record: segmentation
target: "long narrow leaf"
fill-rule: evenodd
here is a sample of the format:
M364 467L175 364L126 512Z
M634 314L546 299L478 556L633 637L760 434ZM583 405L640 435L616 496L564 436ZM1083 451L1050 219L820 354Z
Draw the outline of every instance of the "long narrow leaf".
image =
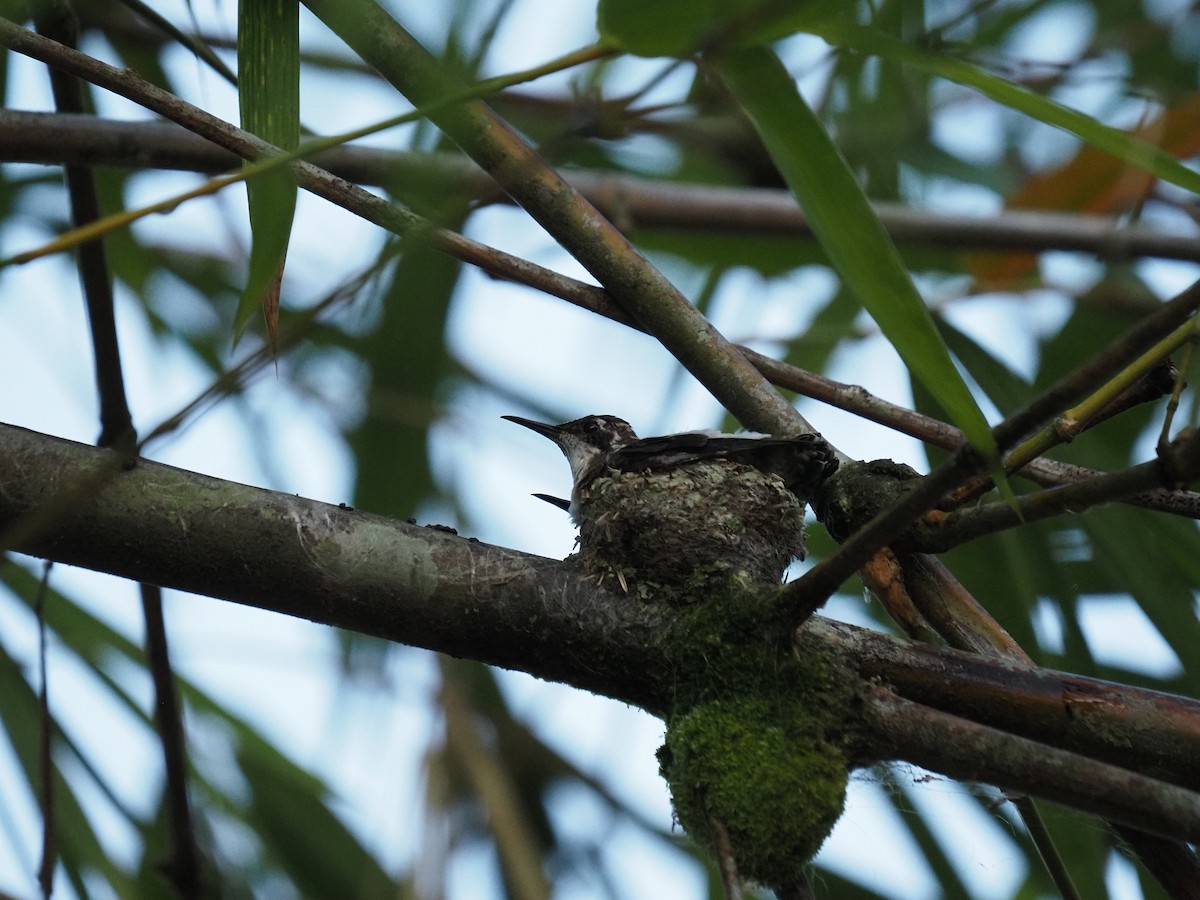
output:
M116 896L128 896L132 884L130 874L122 869L108 852L55 759L50 759L54 804L54 846L67 878L77 890L82 886L81 876L87 872L106 883ZM8 653L7 648L0 647L0 695L5 699L0 705L0 730L7 738L30 795L35 798L40 796L44 776L39 749L43 725L36 691L23 675L21 667Z
M960 375L898 253L841 154L802 96L778 57L769 48L757 47L721 55L713 60L716 69L737 96L757 128L771 156L811 222L813 231L841 278L869 312L912 372L975 446L990 459L995 458L995 444L985 418Z
M299 48L299 6L297 0L240 0L238 35L239 99L242 127L285 150L293 150L299 145L300 125L299 98L300 57ZM248 279L235 319L234 334L236 340L257 308L262 307L272 345L276 328L283 270L296 204L297 186L285 172L275 172L247 181L252 241Z
M1088 144L1192 192L1200 194L1200 174L1180 163L1164 150L1127 132L1105 125L1093 118L1040 95L1022 86L988 72L962 59L921 49L882 32L843 20L827 19L807 30L831 44L905 63L926 72L975 89L1001 104L1055 127L1076 135Z

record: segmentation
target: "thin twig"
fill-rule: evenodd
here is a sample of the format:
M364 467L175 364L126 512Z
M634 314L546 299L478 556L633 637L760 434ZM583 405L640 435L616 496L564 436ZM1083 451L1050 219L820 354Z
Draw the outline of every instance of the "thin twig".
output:
M1078 368L1032 400L1023 408L1007 418L993 430L1000 449L1008 449L1041 424L1090 393L1179 326L1200 307L1200 282L1197 282L1144 318Z
M48 592L48 581L53 562L48 560L43 563L42 577L39 582L35 603L35 612L38 623L39 707L39 759L40 779L39 800L43 819L41 856L38 872L38 882L45 900L52 896L54 873L57 861L56 838L57 832L54 796L55 772L52 754L52 744L55 725L49 709L48 692L48 674L46 646L45 602Z
M1026 830L1062 900L1082 900L1080 893L1057 845L1045 822L1040 810L1031 796L1018 794L1009 797L1019 813ZM1149 839L1162 843L1169 843L1163 839L1145 835ZM1140 834L1132 829L1125 829L1133 833Z
M722 821L709 812L707 817L715 855L725 895L725 900L743 900L743 891L735 854L727 829Z
M915 526L911 533L893 543L898 551L940 553L973 539L1066 513L1078 513L1089 508L1118 500L1161 484L1167 474L1186 482L1200 477L1200 440L1193 431L1177 441L1170 453L1170 462L1166 471L1163 460L1157 459L1116 472L1100 475L1085 481L1019 497L1015 508L1006 503L998 502L974 508L954 510L932 523L924 522Z
M201 897L199 854L191 824L187 795L187 772L181 715L176 701L163 621L161 589L142 583L141 592L149 667L154 681L157 700L156 720L165 762L167 808L171 825L171 861L165 869L179 896L185 900ZM103 240L95 240L78 247L77 262L88 316L100 409L101 431L97 445L116 449L123 455L131 454L137 439L126 395L116 325L112 283ZM76 228L91 225L101 218L94 173L89 165L69 165L64 167L73 224ZM57 1L39 8L38 30L72 50L77 46L78 24L69 5ZM56 107L63 112L81 114L85 108L83 84L73 75L51 68L50 77Z
M200 856L193 827L188 792L188 766L183 716L169 654L163 609L161 588L142 582L140 590L146 633L147 666L153 682L155 695L155 725L159 733L165 772L165 804L170 831L169 837L170 859L163 869L179 896L185 900L203 897Z
M1146 386L1148 375L1165 365L1169 367L1170 354L1195 338L1195 323L1193 317L1185 321L1125 365L1076 404L1064 412L1030 438L1014 448L1004 461L1005 468L1018 469L1033 459L1042 455L1054 446L1071 441L1083 431L1117 413L1121 404L1160 398L1166 391L1161 390L1155 395L1149 390L1141 392L1135 390L1139 385ZM1200 290L1195 297L1200 300Z
M1200 244L1193 235L1181 235L1111 217L1029 210L1005 210L991 216L967 216L913 209L879 202L872 207L896 243L1011 251L1079 250L1102 258L1132 259L1146 257L1200 261ZM241 158L171 122L113 120L95 117L0 109L0 160L31 163L95 165L140 169L151 168L217 173L236 167ZM786 235L804 237L812 235L806 217L787 190L656 181L645 177L577 168L563 173L563 178L606 215L625 227ZM409 175L473 193L493 195L495 182L473 162L458 155L348 146L318 152L310 161L341 177L363 185L384 185Z
M104 243L97 240L80 247L77 256L77 266L86 306L94 357L94 373L100 408L101 431L97 443L103 447L130 448L136 439L125 391L116 327L112 283ZM79 227L94 222L101 217L94 174L89 166L66 165L64 171L73 225ZM62 0L38 6L37 28L42 34L73 50L78 39L78 24L70 7ZM56 108L65 113L82 114L85 108L83 88L78 78L58 70L50 69L50 80Z

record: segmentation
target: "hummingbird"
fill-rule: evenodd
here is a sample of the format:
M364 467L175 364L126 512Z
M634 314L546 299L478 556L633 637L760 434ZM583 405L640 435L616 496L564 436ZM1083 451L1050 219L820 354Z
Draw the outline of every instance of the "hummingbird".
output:
M645 584L681 588L719 572L744 571L753 579L779 581L792 557L803 558L803 514L805 502L818 485L835 471L839 463L825 440L812 434L784 437L752 433L730 434L699 430L640 439L626 420L612 415L591 415L560 424L548 424L516 416L503 416L552 440L566 456L573 476L570 501L542 494L538 497L568 511L580 529L579 546L585 568L614 573L626 592L631 579Z

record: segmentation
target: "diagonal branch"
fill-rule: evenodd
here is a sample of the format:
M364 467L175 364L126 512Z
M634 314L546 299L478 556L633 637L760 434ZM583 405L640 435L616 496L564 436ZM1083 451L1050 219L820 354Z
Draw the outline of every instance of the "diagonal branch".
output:
M0 18L0 44L113 92L181 124L197 134L249 161L283 155L282 150L220 119L155 86L128 69L118 69L27 30L6 19ZM435 226L410 211L307 162L295 161L286 166L301 187L391 232L426 243L433 248L474 265L498 277L513 280L553 293L559 277L542 267Z
M620 307L630 314L748 428L781 435L813 430L797 412L624 236L535 152L531 146L480 100L433 113L430 118L475 160L518 203L601 283ZM424 104L455 87L438 61L373 0L306 0L305 6L414 103Z
M1001 449L1009 448L1031 431L1070 405L1086 396L1179 326L1200 307L1200 282L1196 282L1138 322L1090 359L1029 402L1024 408L1009 416L993 430Z

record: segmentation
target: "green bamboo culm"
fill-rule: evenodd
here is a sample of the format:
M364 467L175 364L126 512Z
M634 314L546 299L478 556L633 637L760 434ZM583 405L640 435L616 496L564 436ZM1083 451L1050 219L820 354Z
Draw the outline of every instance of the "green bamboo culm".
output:
M300 100L299 5L297 0L239 0L238 31L238 69L241 127L285 150L295 150L300 140ZM297 187L287 173L274 171L247 180L248 206L252 237L248 276L234 322L233 337L235 344L257 309L262 308L270 341L274 344L283 271L296 203Z

